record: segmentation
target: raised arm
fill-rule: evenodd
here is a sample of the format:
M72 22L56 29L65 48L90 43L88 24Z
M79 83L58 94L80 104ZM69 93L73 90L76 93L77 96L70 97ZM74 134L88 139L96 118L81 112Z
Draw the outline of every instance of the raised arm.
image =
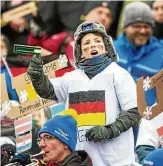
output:
M33 86L38 95L43 98L53 100L57 100L57 98L52 84L49 80L45 75L43 69L43 61L39 56L38 58L35 54L32 59L28 68L27 74L28 73L30 75Z

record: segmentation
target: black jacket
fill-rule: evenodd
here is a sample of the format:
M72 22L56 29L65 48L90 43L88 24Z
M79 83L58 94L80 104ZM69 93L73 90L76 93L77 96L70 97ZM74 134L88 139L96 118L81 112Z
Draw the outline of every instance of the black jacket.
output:
M93 166L92 162L88 154L86 153L88 152L82 151L76 151L72 153L64 159L65 160L59 163L56 163L50 162L45 165L48 166Z

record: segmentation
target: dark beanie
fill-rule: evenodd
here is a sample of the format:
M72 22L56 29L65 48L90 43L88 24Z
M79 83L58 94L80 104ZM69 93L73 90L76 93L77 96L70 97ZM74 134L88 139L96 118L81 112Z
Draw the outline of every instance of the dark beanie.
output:
M110 6L110 2L108 1L89 1L84 10L84 14L82 15L87 15L90 11L97 7L101 7L99 6L109 8L111 10Z
M71 151L75 151L75 149L77 142L77 122L72 116L68 115L56 115L51 119L44 123L44 124L40 130L38 134L40 138L40 134L43 133L48 133L54 136L60 140L62 142L68 146Z
M146 23L152 26L154 25L154 20L153 20L151 8L145 3L143 2L132 2L130 3L126 6L124 10L123 21L123 27L126 27L132 24L139 23Z

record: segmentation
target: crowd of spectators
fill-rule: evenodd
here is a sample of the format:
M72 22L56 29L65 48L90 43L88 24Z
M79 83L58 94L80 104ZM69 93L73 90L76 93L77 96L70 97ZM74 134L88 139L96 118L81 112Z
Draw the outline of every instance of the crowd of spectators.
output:
M76 69L76 60L74 57L74 47L75 41L74 34L78 26L85 21L93 21L101 23L105 27L107 34L113 38L113 47L115 47L117 58L117 64L129 72L136 83L140 77L151 77L163 69L163 1L155 0L156 1L136 2L128 2L126 6L126 1L21 1L13 0L9 1L1 1L1 17L5 13L11 10L29 3L34 2L37 8L37 14L31 13L8 22L5 26L1 26L1 53L0 57L1 63L1 74L5 72L7 89L10 100L19 102L19 98L11 83L12 78L26 72L32 59L32 55L13 54L13 48L14 44L17 44L33 46L40 46L42 49L41 58L45 64L58 58L60 53L65 53L69 62L67 69L61 69L62 71L58 72L57 76L62 76L66 73ZM163 156L161 141L152 120L147 120L142 118L139 124L131 126L129 127L133 127L135 146L135 154L136 162L148 166L158 166L163 163L160 159L155 157L157 153ZM16 151L13 120L9 119L5 115L1 116L1 149L2 165L8 164ZM36 142L37 135L43 123L39 124L40 116L37 120L38 115L33 116L33 126L32 130L33 134L33 147L28 152L32 154L38 153L40 149ZM146 101L149 107L157 103L156 89L154 88L145 92ZM50 109L48 108L43 109L45 117L44 122L51 118L49 115ZM122 25L122 32L120 35L117 28ZM163 117L163 114L158 115Z

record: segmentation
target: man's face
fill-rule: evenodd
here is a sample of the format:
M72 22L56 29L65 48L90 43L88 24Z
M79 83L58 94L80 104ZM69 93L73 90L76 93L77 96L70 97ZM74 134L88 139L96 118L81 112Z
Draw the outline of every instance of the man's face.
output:
M99 35L91 33L89 33L85 35L81 40L81 46L82 54L81 58L89 59L97 56L101 54L105 54L106 52L105 46L103 40L103 38Z
M52 161L57 162L62 161L66 156L67 158L68 151L70 154L70 152L67 145L64 144L59 140L55 137L47 133L42 133L40 136L40 138L42 138L39 145L41 149L42 150L44 151L43 160L45 162Z
M157 0L153 3L152 9L153 19L154 17L155 21L159 23L163 23L163 1L159 1L161 0L157 1Z
M100 23L103 24L107 31L108 29L109 31L109 27L110 29L112 19L111 18L111 13L110 9L105 7L100 6L98 7L97 7L92 10L86 15L85 20L86 21L95 21Z
M126 34L129 41L136 46L142 46L146 44L149 39L149 38L152 34L152 27L150 25L143 23L136 23L131 25L130 25L124 29L124 31Z

